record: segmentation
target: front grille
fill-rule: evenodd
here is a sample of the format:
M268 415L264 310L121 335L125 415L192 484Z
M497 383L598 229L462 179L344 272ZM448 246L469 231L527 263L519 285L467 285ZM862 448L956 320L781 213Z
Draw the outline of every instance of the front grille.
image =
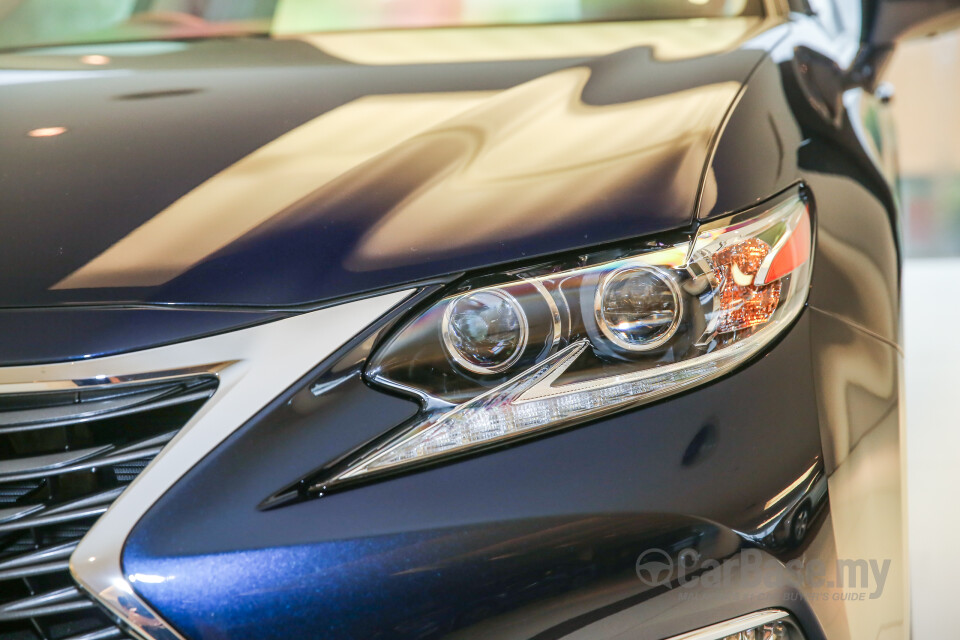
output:
M68 571L69 558L80 540L123 490L168 443L214 391L217 379L207 376L148 384L121 385L79 391L0 395L0 637L4 640L106 640L126 636L74 583Z

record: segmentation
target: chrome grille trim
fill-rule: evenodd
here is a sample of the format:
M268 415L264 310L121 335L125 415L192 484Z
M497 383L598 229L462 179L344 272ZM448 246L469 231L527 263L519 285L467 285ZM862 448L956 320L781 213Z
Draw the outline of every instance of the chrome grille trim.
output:
M75 586L66 588L29 597L0 606L0 622L28 618L38 617L95 607L94 603L83 595Z
M116 627L110 627L104 629L80 635L71 636L63 640L108 640L121 637L124 634Z
M3 475L4 467L0 466L0 483L10 482L62 475L95 467L111 466L142 459L151 459L159 453L165 444L175 437L176 432L171 432L145 442L135 444L121 449L113 450L108 447L91 452L77 452L85 455L75 457L75 461L69 461L61 465L39 466L43 461L37 461L38 466L27 468L31 470Z
M65 560L61 562L55 562L43 564L35 564L5 571L0 571L0 580L9 580L21 578L25 578L48 574L61 572L69 569L69 561Z
M23 410L18 417L0 413L0 434L14 432L57 427L103 419L105 417L115 418L141 412L180 404L184 404L209 397L209 392L200 391L193 393L170 396L168 390L164 392L155 392L151 398L135 397L118 399L112 408L101 407L100 410L82 414L66 415L59 419L42 420L38 410Z
M167 348L161 348L132 354L49 365L34 365L0 368L0 394L7 395L26 393L99 390L135 383L157 383L205 375L216 375L232 363L228 361L179 368L161 366L162 371L149 364L149 357L141 359L137 357ZM144 369L140 371L120 373L104 374L104 365L113 361L126 361L137 360Z
M0 384L0 573L0 635L9 629L43 640L67 640L64 635L89 640L123 637L122 631L97 607L97 602L76 586L69 571L69 559L82 538L143 468L171 440L201 404L213 394L218 380L207 371L187 377L161 372L154 377L105 387L101 378L93 385L79 384L80 389L50 391L44 383L31 390L19 383L14 393L6 393L12 387Z
M34 505L18 518L12 518L0 525L0 535L15 531L34 528L46 525L59 524L99 515L106 511L110 503L118 497L124 488L118 487L111 490L86 497L54 507L45 507L41 505Z
M0 571L5 571L31 565L35 565L52 560L62 559L60 558L68 559L70 555L77 546L78 542L71 542L37 551L25 553L15 557L6 560L0 563Z

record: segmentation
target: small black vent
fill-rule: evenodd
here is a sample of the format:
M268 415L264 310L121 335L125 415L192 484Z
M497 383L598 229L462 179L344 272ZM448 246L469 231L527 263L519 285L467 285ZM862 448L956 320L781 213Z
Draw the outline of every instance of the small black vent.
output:
M127 637L109 618L77 588L68 571L69 557L80 540L109 506L214 392L217 380L209 376L148 384L125 385L79 391L0 395L0 637L4 640L104 640Z

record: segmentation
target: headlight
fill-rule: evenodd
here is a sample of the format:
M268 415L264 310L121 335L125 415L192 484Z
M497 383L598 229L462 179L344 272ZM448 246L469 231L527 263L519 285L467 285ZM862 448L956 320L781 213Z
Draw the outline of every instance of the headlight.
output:
M695 233L676 236L669 241L598 252L465 283L397 329L370 358L365 374L371 383L418 395L425 407L415 419L327 475L313 490L404 468L572 424L668 396L720 376L760 352L798 316L806 300L811 270L811 219L805 198L796 190L758 214L756 210L700 226Z

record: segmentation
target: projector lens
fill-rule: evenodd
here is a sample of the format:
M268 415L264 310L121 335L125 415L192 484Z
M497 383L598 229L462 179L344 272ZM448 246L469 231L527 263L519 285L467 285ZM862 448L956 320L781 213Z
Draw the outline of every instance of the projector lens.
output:
M489 374L504 371L519 359L526 345L528 334L527 318L519 303L508 293L498 290L483 290L463 295L449 306L443 321L442 330L445 347L456 363L471 372L482 374Z
M676 333L682 313L682 303L678 285L669 274L651 267L641 266L621 269L611 273L604 280L598 292L596 307L598 324L606 337L619 347L631 351L647 351L663 345Z

